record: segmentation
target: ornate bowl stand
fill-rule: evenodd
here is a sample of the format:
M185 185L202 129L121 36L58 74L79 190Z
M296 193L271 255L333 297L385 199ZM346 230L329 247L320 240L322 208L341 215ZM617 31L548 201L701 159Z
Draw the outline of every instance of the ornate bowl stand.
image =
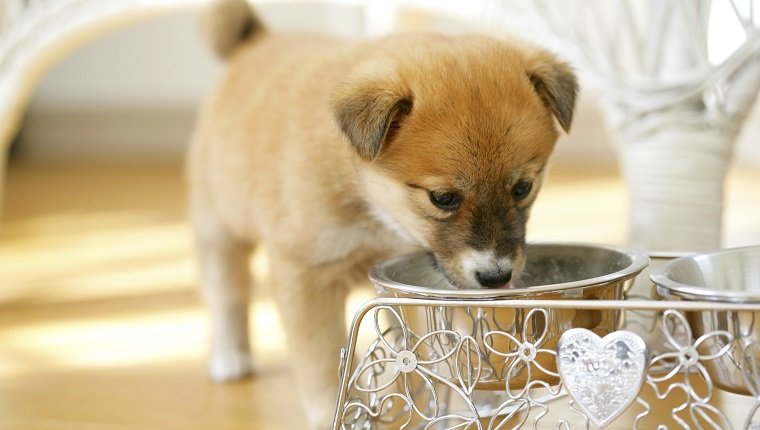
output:
M760 305L635 300L619 301L529 300L445 300L406 298L380 298L369 301L356 313L350 329L349 341L341 356L341 384L333 430L384 429L589 429L615 424L614 428L653 429L759 429L760 377L755 360L739 359L740 352L752 350L751 346L739 344L728 331L713 331L694 339L688 322L689 314L710 309L729 312L760 311ZM622 311L621 329L601 338L584 329L574 329L563 335L556 347L547 346L548 316L559 310L574 310L579 313L613 309ZM712 380L705 367L711 361L730 353L754 396L745 398L750 406L737 418L735 407L729 414L717 400L719 381ZM524 316L497 326L485 325L483 316L500 308L522 309ZM469 327L446 325L454 311L469 316ZM636 315L653 314L652 327L635 327ZM412 330L420 321L409 321L412 315L417 319L421 307L430 330ZM491 380L498 375L502 384L482 387L479 381ZM651 330L660 330L660 336L649 336ZM703 346L713 345L708 354ZM648 346L642 338L651 339Z

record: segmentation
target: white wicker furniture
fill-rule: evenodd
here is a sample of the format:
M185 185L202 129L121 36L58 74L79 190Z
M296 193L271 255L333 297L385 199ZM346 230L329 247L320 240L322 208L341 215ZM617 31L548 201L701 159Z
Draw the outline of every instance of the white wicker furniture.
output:
M1 0L0 5L0 197L2 192L5 173L7 149L17 131L32 92L44 74L54 63L94 37L150 15L165 12L178 7L189 7L200 3L204 0Z
M735 139L760 89L760 11L756 0L731 0L720 2L705 0L586 0L562 2L539 0L536 4L539 13L586 75L586 81L596 88L619 137L619 157L631 195L629 242L654 251L700 251L720 248L721 244L724 179L733 156ZM734 27L743 31L744 39L723 58L708 53L708 42ZM719 8L723 8L723 22L711 22Z

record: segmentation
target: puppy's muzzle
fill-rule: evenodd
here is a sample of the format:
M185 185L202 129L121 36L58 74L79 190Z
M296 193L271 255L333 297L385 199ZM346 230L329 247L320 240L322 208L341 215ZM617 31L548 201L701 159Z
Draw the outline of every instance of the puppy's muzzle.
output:
M511 257L498 257L494 251L490 250L470 250L462 255L461 266L463 274L467 280L469 285L474 288L480 287L485 288L499 288L504 287L509 284L513 276L513 262Z

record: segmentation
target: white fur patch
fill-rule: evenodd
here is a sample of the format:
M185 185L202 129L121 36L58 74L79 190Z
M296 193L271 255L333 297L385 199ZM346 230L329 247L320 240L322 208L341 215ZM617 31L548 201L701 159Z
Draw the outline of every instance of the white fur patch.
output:
M406 193L406 186L391 178L372 169L364 169L360 174L360 179L365 193L365 197L369 203L373 216L389 229L405 240L429 248L429 243L424 235L425 223L410 208Z
M479 287L480 284L476 276L476 272L491 272L499 270L512 270L513 266L512 258L507 257L497 258L493 250L483 251L469 250L461 254L461 263L462 271L468 282Z

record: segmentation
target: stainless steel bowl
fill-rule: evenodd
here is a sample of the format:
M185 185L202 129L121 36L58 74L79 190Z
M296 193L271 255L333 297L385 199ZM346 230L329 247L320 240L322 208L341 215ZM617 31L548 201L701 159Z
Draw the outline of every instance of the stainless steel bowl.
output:
M669 299L694 300L714 302L760 304L760 245L685 256L652 270L650 276L660 295ZM720 330L730 332L734 339L726 354L714 360L706 360L703 364L716 386L731 392L756 396L760 394L760 327L760 312L742 311L702 311L686 313L694 338ZM712 336L698 346L700 354L712 354L727 347L725 337Z
M452 287L435 267L434 257L424 252L394 258L378 265L370 272L370 278L381 293L399 297L457 300L468 299L549 299L606 300L622 299L624 292L635 276L647 266L648 258L644 252L615 246L575 243L531 243L526 248L527 261L524 273L515 283L516 287L507 289L457 289ZM504 390L508 361L492 351L512 352L517 345L507 336L485 338L489 332L499 331L508 334L520 342L529 342L539 350L554 351L560 335L570 328L581 327L591 330L602 336L617 329L620 323L620 310L533 309L525 308L453 307L407 307L399 310L406 327L418 337L441 330L453 330L464 335L473 336L481 348L478 352L483 364L476 388L481 389ZM539 379L550 384L557 383L555 359L551 354L538 354L535 360L550 372L512 372L510 379L511 388L523 386L531 380Z

